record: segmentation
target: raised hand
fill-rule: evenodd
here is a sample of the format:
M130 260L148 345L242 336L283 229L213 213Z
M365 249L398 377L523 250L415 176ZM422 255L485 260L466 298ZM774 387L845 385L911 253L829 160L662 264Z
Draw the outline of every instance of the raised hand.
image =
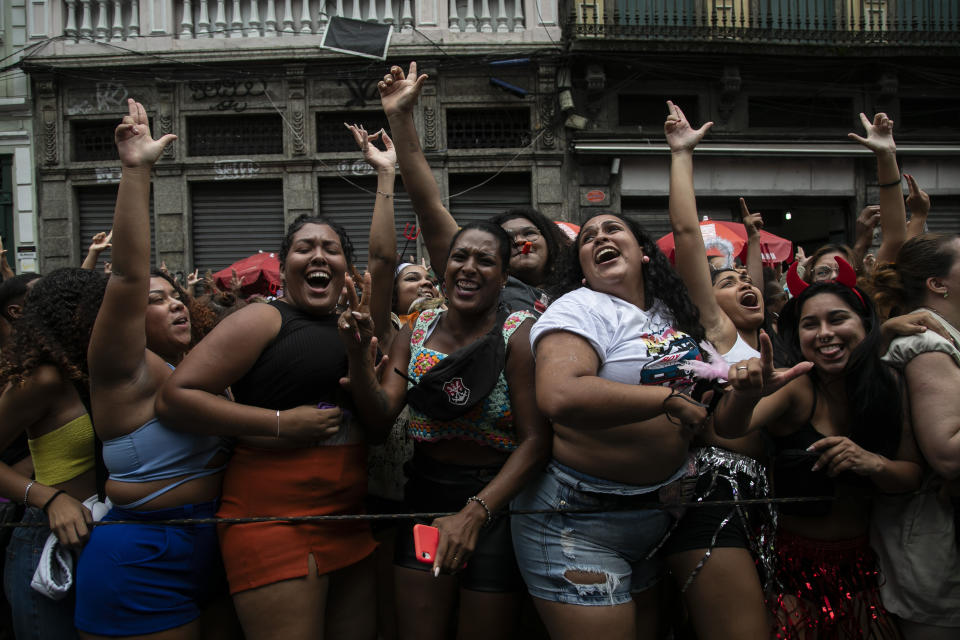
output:
M153 139L150 132L146 111L141 103L128 99L129 112L115 130L115 141L123 168L151 167L169 143L177 139L175 134L166 134L158 140Z
M893 154L897 151L893 136L893 121L883 112L876 114L872 122L864 113L860 113L860 118L867 135L866 139L854 133L848 133L848 138L858 142L877 154L885 153Z
M664 130L671 152L692 151L701 140L709 129L713 126L713 122L707 122L698 129L693 129L680 108L668 99L667 104L669 113L664 126Z
M764 224L761 213L751 213L746 203L744 198L740 197L739 201L741 210L742 220L748 237L758 235Z
M879 205L867 205L862 209L857 218L856 221L857 226L872 230L874 228L880 223L880 209ZM859 235L860 231L856 233Z
M360 346L367 347L374 336L374 325L370 311L370 303L372 287L372 279L369 272L365 272L362 278L362 295L358 300L354 279L348 275L345 279L344 290L341 296L347 302L348 308L339 316L338 327L341 336L348 348Z
M195 269L192 273L187 274L186 281L187 286L192 288L195 287L200 280L199 275L198 269Z
M99 232L93 236L91 243L88 250L92 252L100 253L112 247L111 241L112 239L112 229L108 232Z
M411 112L416 103L423 85L428 77L426 74L418 75L416 61L410 63L409 72L405 75L401 67L394 65L378 84L383 109L388 118L392 115Z
M396 152L391 138L383 129L373 134L368 134L362 125L343 123L353 135L368 164L377 171L394 171L397 160ZM381 138L386 148L385 151L381 151L375 144L370 144L378 138Z
M741 396L758 398L769 395L781 388L792 380L810 371L814 366L812 362L806 361L800 363L785 371L779 371L774 368L772 343L765 331L761 330L759 338L761 357L742 361L731 365L727 377L728 381L735 392Z
M919 187L914 177L910 174L905 173L904 176L908 182L909 193L906 199L906 206L912 215L927 216L930 210L931 204L929 195Z

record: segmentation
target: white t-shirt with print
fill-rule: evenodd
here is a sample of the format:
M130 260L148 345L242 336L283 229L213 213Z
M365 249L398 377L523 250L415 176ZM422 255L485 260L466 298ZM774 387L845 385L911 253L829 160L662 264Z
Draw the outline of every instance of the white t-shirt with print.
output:
M684 361L701 358L699 348L690 336L673 328L673 317L659 300L646 311L620 298L583 287L564 295L552 303L531 329L530 340L535 355L537 341L549 332L561 330L581 336L592 346L600 361L598 376L612 381L630 384L668 385L681 391L688 391L694 383L689 374L677 366Z

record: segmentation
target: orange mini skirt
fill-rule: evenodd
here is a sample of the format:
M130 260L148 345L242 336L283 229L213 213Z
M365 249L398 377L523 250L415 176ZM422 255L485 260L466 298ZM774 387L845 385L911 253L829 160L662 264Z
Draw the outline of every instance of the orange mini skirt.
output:
M261 449L239 445L235 448L224 477L222 500L217 516L223 518L262 516L306 516L362 513L366 489L366 446L361 444L284 450ZM367 521L345 521L341 522L291 523L273 522L218 525L220 545L231 594L289 579L308 576L309 556L313 554L320 574L325 574L351 565L370 555L377 546Z

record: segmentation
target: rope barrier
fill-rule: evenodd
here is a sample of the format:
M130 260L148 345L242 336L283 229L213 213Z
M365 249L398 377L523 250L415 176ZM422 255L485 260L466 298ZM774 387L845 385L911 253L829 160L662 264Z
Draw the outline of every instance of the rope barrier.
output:
M416 512L414 513L318 515L312 516L258 516L231 518L191 518L160 520L121 520L92 522L91 526L124 525L144 524L180 526L196 524L220 524L282 523L293 524L326 522L428 520L454 515L458 512ZM612 509L569 509L505 510L497 515L537 515L553 513L574 514L586 514L664 509L747 506L769 504L788 504L831 501L872 500L873 496L813 496L807 497L740 499L717 500L713 501L704 500L689 502L643 502ZM23 527L48 527L47 523L0 522L0 529ZM924 493L918 491L899 495L905 497Z

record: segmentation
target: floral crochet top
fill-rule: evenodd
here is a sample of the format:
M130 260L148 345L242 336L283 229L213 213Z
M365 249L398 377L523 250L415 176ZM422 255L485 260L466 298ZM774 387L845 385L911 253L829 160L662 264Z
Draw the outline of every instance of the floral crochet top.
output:
M410 407L410 417L407 429L409 435L415 442L432 442L448 439L465 439L509 453L518 447L511 408L508 385L502 370L496 385L486 398L464 415L449 421L436 420ZM444 311L439 309L420 312L411 335L411 353L408 368L408 389L434 366L448 355L425 347L424 343ZM514 332L526 319L535 317L529 311L519 311L509 315L501 328L505 346Z

